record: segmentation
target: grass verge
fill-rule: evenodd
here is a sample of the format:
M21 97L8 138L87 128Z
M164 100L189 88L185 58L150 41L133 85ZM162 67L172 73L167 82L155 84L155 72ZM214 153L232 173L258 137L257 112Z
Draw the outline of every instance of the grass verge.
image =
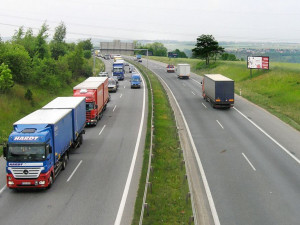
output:
M152 185L152 192L148 191L146 203L147 201L149 208L149 216L145 210L143 224L147 225L162 224L187 224L192 213L191 202L186 200L186 196L189 191L187 182L183 176L186 174L184 166L180 167L183 159L179 152L180 145L174 115L165 92L157 77L151 71L140 65L131 61L141 72L147 81L147 75L152 83L154 107L154 118L153 122L155 128L154 132L153 149L154 159L152 165L154 171L150 176L150 181ZM149 110L146 143L144 154L144 160L138 195L135 206L135 212L132 224L138 224L141 210L145 184L146 175L148 166L149 149L151 126L150 122L151 110ZM149 101L152 99L150 95Z
M59 96L72 96L73 92L73 87L77 84L86 78L82 77L75 81L70 84L66 84L63 88L52 91L48 91L37 86L29 84L23 85L15 84L13 88L9 92L5 94L0 94L0 155L2 155L3 149L2 144L8 140L8 137L12 130L12 124L26 115L42 107L55 98ZM104 63L100 59L96 59L96 70L105 69ZM25 98L25 94L28 89L30 89L33 95L32 97L32 101L30 101ZM93 59L88 60L90 65L93 65Z
M166 63L177 65L179 63L189 63L193 72L199 75L209 73L213 74L218 73L222 74L234 80L235 80L235 90L236 94L240 94L240 89L242 92L242 96L247 99L265 109L296 129L300 131L300 68L299 64L288 63L270 62L270 70L253 70L252 78L251 79L249 69L247 69L247 62L239 62L221 61L213 62L213 60L209 66L206 66L204 61L197 59L170 59L166 57L148 57L151 59Z

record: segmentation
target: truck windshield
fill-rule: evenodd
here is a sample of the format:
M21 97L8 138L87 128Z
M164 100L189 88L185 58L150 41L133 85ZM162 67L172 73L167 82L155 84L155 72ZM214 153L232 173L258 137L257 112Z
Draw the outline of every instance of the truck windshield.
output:
M86 111L89 111L94 109L94 103L90 102L92 103L86 103Z
M135 82L140 82L140 78L132 78L132 81Z
M38 145L28 144L24 144L22 145L9 145L8 149L7 160L8 161L17 161L15 162L24 161L44 161L46 157L45 145Z
M113 68L113 72L117 72L118 73L123 72L123 69L121 68Z

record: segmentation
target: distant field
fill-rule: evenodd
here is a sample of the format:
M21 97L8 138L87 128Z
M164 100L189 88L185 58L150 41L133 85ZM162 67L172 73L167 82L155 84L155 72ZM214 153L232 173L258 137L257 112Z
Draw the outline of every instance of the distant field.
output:
M254 103L264 108L284 121L300 131L300 64L284 63L271 63L270 70L266 71L260 70L253 70L253 76L251 80L250 73L246 66L246 62L234 62L222 61L212 62L210 66L206 67L203 61L195 59L170 59L166 57L149 57L151 59L167 63L172 63L176 65L179 63L190 63L192 72L201 75L208 73L219 73L231 78L231 79L235 80L235 91L238 95L241 88L242 92L242 96Z

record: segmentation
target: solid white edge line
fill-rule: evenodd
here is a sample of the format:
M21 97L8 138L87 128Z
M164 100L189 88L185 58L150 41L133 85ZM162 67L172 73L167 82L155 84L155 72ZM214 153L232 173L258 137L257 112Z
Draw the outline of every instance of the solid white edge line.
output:
M210 207L212 214L212 215L214 222L215 225L220 225L220 223L218 215L214 202L210 189L202 163L196 147L191 134L190 130L183 113L180 107L178 102L173 93L169 87L163 79L157 74L156 74L165 84L170 91L174 99L184 121L192 146L200 172L201 176L205 189ZM153 71L152 71L152 72L156 73Z
M115 105L113 109L113 113L115 110L117 105Z
M206 108L207 108L205 104L203 102L202 105Z
M254 171L256 171L256 169L247 157L243 152L242 154L246 160L247 161Z
M82 160L81 160L72 173L67 180L68 183L70 181L72 177L75 173L81 164L82 162Z
M124 210L131 182L135 165L136 160L142 132L144 122L145 106L146 96L145 92L146 88L145 89L145 84L143 76L141 76L143 83L144 88L143 97L143 107L140 125L136 143L134 152L128 175L125 186L124 190L120 204L116 218L114 224L116 225L120 225Z
M220 126L223 130L224 128L221 123L217 120L216 121Z
M120 97L121 98L123 94L121 94Z
M99 133L99 137L105 128L106 126L106 125L105 124Z
M289 152L289 151L273 138L266 132L260 127L241 112L237 109L234 107L233 107L236 111L251 123L264 134L277 145L291 157L299 164L300 164L300 160L295 156Z
M2 194L2 193L6 188L7 186L6 185L0 190L0 194Z

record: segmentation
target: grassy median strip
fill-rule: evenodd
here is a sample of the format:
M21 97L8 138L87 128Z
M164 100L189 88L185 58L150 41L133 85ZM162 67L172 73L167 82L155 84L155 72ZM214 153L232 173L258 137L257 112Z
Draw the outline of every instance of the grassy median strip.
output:
M149 205L149 215L147 215L147 210L145 210L143 224L187 224L192 213L191 202L185 198L189 192L187 180L185 178L185 168L182 162L183 159L179 152L180 145L174 116L165 91L156 76L148 69L134 62L130 62L139 69L145 78L149 77L153 89L154 107L154 130L153 151L154 157L152 163L153 171L150 176L150 180L152 187L148 191L146 203ZM141 210L148 164L150 135L151 126L149 121L151 114L151 110L149 110L148 123L148 130L147 134L143 168L138 195L135 207L135 212L133 224L138 224ZM149 89L149 95L151 93Z

